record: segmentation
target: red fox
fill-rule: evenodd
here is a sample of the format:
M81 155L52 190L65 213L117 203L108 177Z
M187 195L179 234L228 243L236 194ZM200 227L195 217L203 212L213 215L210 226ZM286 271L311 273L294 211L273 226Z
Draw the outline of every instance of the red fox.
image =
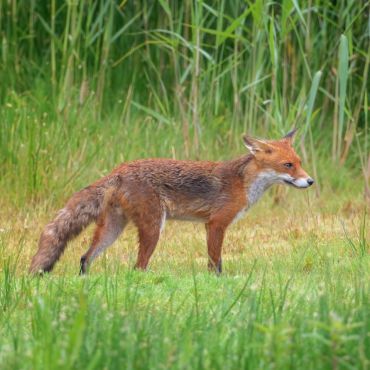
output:
M64 250L68 241L77 235L92 221L96 221L97 225L90 248L82 257L80 273L84 274L93 260L115 241L130 221L137 226L139 238L139 247L136 268L145 270L158 241L166 220L171 219L204 222L206 229L209 261L208 268L218 273L222 272L221 251L226 228L253 205L271 185L282 183L298 188L307 188L315 182L302 168L300 159L291 146L296 130L293 130L280 140L262 140L244 136L244 143L251 153L239 158L222 162L200 161L187 161L167 159L146 159L123 163L108 175L73 195L64 208L59 211L55 219L46 226L40 238L38 251L31 261L30 273L39 273L51 271Z

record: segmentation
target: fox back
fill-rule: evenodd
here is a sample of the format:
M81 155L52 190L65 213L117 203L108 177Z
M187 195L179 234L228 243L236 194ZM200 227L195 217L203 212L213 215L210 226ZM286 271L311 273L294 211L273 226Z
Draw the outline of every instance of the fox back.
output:
M295 131L293 131L280 140L260 140L245 136L244 142L250 153L232 160L219 162L203 161L183 161L167 159L146 159L125 163L116 168L112 173L74 195L51 223L46 226L39 243L39 249L32 261L30 272L50 271L62 253L68 241L75 236L92 221L97 221L97 227L90 247L81 260L81 273L85 273L92 260L114 242L129 222L133 222L137 226L139 237L139 249L136 268L145 269L159 239L160 234L167 219L186 220L203 222L206 226L209 261L209 268L221 273L221 249L226 228L255 203L268 188L274 184L285 184L298 188L307 188L314 182L302 168L300 159L293 148L292 143Z

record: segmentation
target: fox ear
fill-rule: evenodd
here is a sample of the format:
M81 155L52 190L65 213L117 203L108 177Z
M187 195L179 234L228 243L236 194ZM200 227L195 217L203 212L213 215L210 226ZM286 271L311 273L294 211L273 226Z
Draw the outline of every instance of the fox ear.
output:
M265 141L253 138L247 135L244 135L243 138L244 143L246 147L253 155L259 152L263 151L271 153L271 149L270 145L266 142Z
M294 140L298 129L296 128L294 128L286 134L283 138L283 140L290 142L288 143L293 143Z

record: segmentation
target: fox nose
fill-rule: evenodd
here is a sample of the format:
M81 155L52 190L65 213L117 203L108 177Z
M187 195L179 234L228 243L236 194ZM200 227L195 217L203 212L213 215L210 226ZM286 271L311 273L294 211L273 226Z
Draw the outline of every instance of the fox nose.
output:
M308 178L310 179L307 179L307 182L310 187L313 183L314 185L314 180L312 178Z

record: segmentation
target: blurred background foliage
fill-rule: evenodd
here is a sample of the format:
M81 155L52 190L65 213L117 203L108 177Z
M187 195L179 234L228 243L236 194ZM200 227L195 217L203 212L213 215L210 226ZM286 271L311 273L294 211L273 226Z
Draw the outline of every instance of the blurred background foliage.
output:
M158 156L203 159L224 159L244 152L240 137L245 132L268 138L278 138L293 126L300 127L299 151L318 180L317 195L326 186L329 190L358 189L370 198L369 113L369 34L369 1L290 0L274 1L256 0L175 1L55 0L46 1L26 0L3 0L0 6L1 53L0 76L0 145L0 185L8 192L10 201L14 203L44 199L46 189L57 199L104 174L121 161L139 157Z

